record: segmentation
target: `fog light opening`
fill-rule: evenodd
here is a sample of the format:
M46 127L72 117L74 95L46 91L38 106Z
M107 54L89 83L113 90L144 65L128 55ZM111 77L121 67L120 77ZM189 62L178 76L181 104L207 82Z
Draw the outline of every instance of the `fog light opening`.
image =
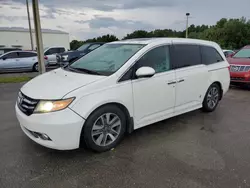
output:
M51 140L48 135L47 135L43 133L41 133L40 136L41 139L44 140Z

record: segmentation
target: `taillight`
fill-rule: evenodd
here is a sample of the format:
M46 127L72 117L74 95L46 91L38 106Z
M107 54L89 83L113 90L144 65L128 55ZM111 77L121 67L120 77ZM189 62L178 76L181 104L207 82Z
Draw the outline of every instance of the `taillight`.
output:
M48 57L46 56L43 57L45 58L43 59L48 60Z

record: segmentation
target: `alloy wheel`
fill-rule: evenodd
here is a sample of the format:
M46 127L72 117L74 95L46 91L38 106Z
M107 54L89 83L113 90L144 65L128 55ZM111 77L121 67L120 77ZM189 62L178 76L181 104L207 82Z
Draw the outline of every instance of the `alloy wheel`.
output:
M219 100L219 92L217 87L212 87L209 91L207 97L207 104L210 109L216 108L215 107L217 104Z
M106 113L102 115L101 115L95 122L92 128L91 134L92 138L96 145L101 146L107 146L111 144L117 139L120 134L121 130L121 119L116 114L112 113Z

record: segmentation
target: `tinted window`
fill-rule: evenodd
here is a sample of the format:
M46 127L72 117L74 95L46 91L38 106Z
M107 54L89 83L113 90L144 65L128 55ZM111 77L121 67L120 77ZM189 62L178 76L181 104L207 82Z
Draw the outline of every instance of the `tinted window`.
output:
M38 55L36 53L28 52L18 52L18 53L19 58L23 58L34 57Z
M170 64L169 47L167 46L160 46L148 52L137 62L135 66L135 70L136 70L141 67L145 66L152 67L154 70L155 68L156 73L164 72L170 70Z
M133 74L133 68L131 68L120 78L119 82L126 81L126 80L130 80L132 78Z
M173 58L174 64L176 68L180 68L185 67L197 65L201 64L201 58L200 49L198 45L182 44L178 44L173 46Z
M95 44L93 45L92 45L87 49L92 50L93 50L100 46L100 44Z
M2 59L5 59L3 58L8 59L18 58L17 52L13 52L9 53L3 56Z
M224 61L220 54L219 54L215 48L207 46L201 46L202 58L202 63L206 65L212 64L218 62Z
M65 52L65 48L59 48L59 52L57 53L61 53Z

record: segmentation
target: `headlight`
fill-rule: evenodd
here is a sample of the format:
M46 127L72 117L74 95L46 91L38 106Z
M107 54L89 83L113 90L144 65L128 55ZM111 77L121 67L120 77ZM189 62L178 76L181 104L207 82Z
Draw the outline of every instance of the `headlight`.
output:
M63 60L67 60L68 59L68 55L63 55L62 58Z
M70 99L59 100L49 101L41 100L38 104L35 110L34 109L34 113L44 113L57 111L62 110L68 107L72 102L75 98L68 98Z

